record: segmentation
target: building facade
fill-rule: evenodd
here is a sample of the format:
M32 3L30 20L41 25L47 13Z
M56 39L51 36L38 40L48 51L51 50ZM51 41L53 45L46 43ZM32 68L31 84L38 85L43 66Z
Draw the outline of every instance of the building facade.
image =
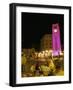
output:
M52 34L46 34L42 37L41 42L41 50L48 50L52 49Z

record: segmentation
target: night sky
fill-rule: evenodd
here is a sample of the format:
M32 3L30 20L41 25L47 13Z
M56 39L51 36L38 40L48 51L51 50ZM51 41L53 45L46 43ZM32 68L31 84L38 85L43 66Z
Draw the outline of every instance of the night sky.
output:
M38 14L34 13L22 13L22 48L30 48L34 47L36 49L40 48L40 39L44 36L42 35L48 34L52 34L52 24L59 23L60 29L61 43L63 47L64 39L64 15L52 14L42 14L36 13Z

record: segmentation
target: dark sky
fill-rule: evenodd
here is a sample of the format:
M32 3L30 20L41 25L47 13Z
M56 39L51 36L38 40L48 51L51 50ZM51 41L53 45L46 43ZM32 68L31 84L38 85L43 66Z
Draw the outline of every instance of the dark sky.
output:
M34 13L22 13L22 48L30 48L34 47L35 48L39 48L40 46L40 38L42 38L44 34L49 34L50 33L51 35L52 31L52 24L59 23L61 36L61 44L63 45L64 40L63 36L64 38L64 15L52 14L42 14L36 13L38 14Z

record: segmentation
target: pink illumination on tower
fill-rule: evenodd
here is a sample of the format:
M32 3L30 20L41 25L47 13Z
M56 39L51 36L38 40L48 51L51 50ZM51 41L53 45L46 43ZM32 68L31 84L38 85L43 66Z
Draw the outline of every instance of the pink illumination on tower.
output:
M52 42L53 52L53 56L55 56L59 55L60 51L61 51L61 47L60 36L60 31L59 24L53 24L52 27Z

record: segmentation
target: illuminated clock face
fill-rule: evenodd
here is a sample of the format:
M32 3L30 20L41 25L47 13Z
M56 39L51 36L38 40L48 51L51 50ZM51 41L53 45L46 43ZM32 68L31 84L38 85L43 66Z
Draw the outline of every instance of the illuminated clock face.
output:
M54 29L54 32L57 32L57 29Z

